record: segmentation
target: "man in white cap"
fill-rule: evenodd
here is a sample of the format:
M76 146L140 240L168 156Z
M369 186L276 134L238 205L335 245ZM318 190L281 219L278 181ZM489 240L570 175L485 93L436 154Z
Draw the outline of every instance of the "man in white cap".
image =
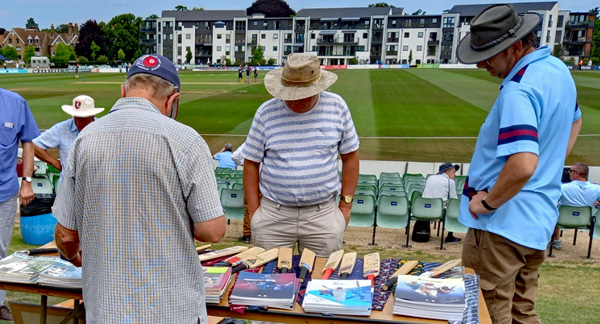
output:
M81 131L88 125L95 120L94 116L105 110L102 108L95 108L94 99L86 95L81 95L74 98L72 105L62 105L62 111L74 117L56 124L44 132L33 140L35 153L37 158L51 165L60 171L63 169L63 163L67 162L68 156L71 146ZM50 148L58 148L59 152L60 162L46 150ZM62 174L59 182L62 180Z
M581 113L577 105L575 84L565 64L551 55L549 46L535 48L535 29L542 19L537 13L517 14L511 4L489 6L471 21L469 34L462 40L457 49L457 55L460 62L484 68L493 76L503 79L498 98L482 125L471 162L461 201L459 221L469 228L463 242L462 260L464 265L473 268L480 277L480 285L493 323L541 323L534 307L540 267L544 260L546 247L558 218L557 202L561 192L560 182L565 158L572 148L581 127Z
M338 79L336 74L321 70L317 56L301 53L290 55L284 67L267 73L264 80L267 91L275 97L261 105L256 113L243 149L244 165L244 187L251 220L252 239L255 245L268 249L280 247L293 247L297 241L300 249L308 248L321 257L327 257L332 252L342 248L344 230L348 223L359 172L359 159L358 155L359 141L348 106L339 95L324 91ZM342 161L342 178L340 183L338 168L338 155ZM336 207L336 196L341 193L342 198ZM262 196L259 202L259 192Z

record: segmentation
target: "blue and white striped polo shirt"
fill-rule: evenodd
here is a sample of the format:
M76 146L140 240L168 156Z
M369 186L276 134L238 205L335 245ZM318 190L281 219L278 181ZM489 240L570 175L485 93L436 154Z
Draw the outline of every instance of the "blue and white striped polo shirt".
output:
M323 92L314 108L307 112L297 113L289 109L284 101L274 98L264 103L257 111L243 149L244 158L261 164L260 177L260 191L265 197L285 206L309 206L327 201L340 191L341 186L338 173L338 154L347 154L359 149L359 141L350 112L345 102L338 94Z

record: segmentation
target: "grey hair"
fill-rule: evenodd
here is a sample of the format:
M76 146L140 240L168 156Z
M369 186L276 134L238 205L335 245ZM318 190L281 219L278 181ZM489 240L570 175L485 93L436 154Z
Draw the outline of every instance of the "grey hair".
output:
M151 92L153 97L159 99L166 98L177 91L177 87L168 81L164 79L150 74L142 73L138 73L126 79L124 86L126 92L134 88L144 88Z

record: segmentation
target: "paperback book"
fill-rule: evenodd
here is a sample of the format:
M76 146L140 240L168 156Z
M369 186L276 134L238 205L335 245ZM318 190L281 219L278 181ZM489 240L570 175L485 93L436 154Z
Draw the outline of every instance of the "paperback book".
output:
M398 278L395 294L394 309L392 313L402 315L420 317L444 320L455 321L462 320L464 311L466 306L465 301L465 297L464 282L462 278L453 278L445 279L400 275Z
M56 257L50 257L30 256L17 252L15 252L0 261L0 280L3 281L21 283L36 283L41 272L55 263L59 259Z
M294 273L288 273L284 274L278 273L274 274L256 273L243 271L240 272L230 297L230 304L254 306L265 306L274 308L289 309L293 309L300 284Z
M59 287L78 288L82 288L82 268L75 266L69 262L59 259L53 264L41 272L39 275L38 283L41 285L46 285Z
M203 267L204 273L204 278L206 301L207 303L216 304L220 303L225 291L229 285L231 278L231 267Z
M368 316L371 314L373 294L371 288L371 280L328 280L314 279L309 282L306 291L302 306L305 312L320 313L326 313L344 315L351 315Z

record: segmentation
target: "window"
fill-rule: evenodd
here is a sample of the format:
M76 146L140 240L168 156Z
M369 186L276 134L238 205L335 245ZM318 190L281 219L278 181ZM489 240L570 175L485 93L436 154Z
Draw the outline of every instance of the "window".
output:
M18 45L19 42L19 39L17 38L16 37L15 41Z
M178 22L178 26L181 27L182 27L182 22L180 22L182 21Z
M217 34L217 39L222 39L222 34Z
M276 52L277 52L277 46L273 46L273 51Z
M356 51L365 51L365 46L361 45L356 47Z
M31 36L28 37L28 42L29 44L33 44L33 38L32 40Z
M418 32L418 38L423 38L423 32Z
M455 18L456 17L447 17L443 18L443 28L454 28Z
M191 34L186 34L186 39L189 40L191 39Z
M9 43L12 44L12 38L9 38Z
M261 34L261 39L266 39L266 34Z
M217 51L220 51L218 52L222 51L222 46L217 46Z
M169 39L172 40L173 38L173 34L169 34Z
M409 32L405 32L404 34L404 38L409 38L410 36Z
M231 47L230 46L226 46L225 49L228 53L229 52Z
M559 27L559 28L563 26L564 21L564 17L563 15L559 15L557 21L557 27Z
M312 51L315 52L317 51L317 46L312 46Z
M191 50L190 46L186 46L186 54L188 51L192 51Z
M266 51L266 46L261 46L263 52Z
M363 33L363 39L367 39L368 37L368 33Z
M263 24L264 27L267 27L268 26L268 22L265 21Z
M409 50L409 46L408 45L404 45L403 47L403 51L408 51Z
M437 23L437 18L432 18L432 23L435 23L433 24Z
M278 39L278 34L273 34L273 39Z
M392 20L392 25L396 25L396 20L394 20L396 19Z
M552 19L552 15L549 15L548 23L548 27L552 27L553 22Z
M255 26L259 25L258 24L258 21L254 21L253 24Z
M178 43L181 43L182 41L182 35L181 34L177 35L178 37Z
M418 45L417 47L417 51L422 51L422 45Z
M315 34L313 33L311 33L311 39L315 39Z
M178 50L176 51L178 51L178 55L182 55L182 47L180 46L178 46Z

